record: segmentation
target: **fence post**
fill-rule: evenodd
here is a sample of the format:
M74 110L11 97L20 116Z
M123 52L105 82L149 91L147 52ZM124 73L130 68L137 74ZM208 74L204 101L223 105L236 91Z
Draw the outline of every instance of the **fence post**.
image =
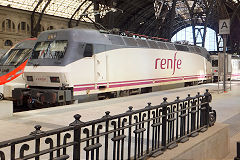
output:
M45 132L43 131L41 131L41 127L42 129L41 125L37 125L33 128L35 128L35 131L34 131L29 134L35 137L35 154L38 154L40 151L40 140L39 136L43 134L45 134ZM36 155L35 160L39 160L40 158L41 157L37 156Z
M80 122L81 115L77 114L75 116L74 114L75 121L69 124L69 126L73 126L74 128L74 141L75 143L73 149L73 159L76 160L80 160L80 150L81 134L81 128L84 124L81 120Z
M234 160L240 160L240 141L238 142L237 143L237 157L234 158Z
M205 126L206 124L208 129L209 125L209 121L210 107L209 103L211 102L212 98L211 94L208 92L210 90L206 89L206 92L204 94L207 104L204 106L206 106L206 110L205 114L206 118L205 121L206 119L206 123Z
M109 119L111 116L110 117L110 113L111 112L107 111L105 112L105 116L101 117L107 120L105 120L105 126L106 124L105 128L105 132L107 133L109 130ZM106 134L105 136L105 150L104 154L105 152L104 159L107 160L108 158L108 139L109 137L108 136L110 135Z
M162 147L164 147L164 151L167 147L167 143L166 136L167 138L166 134L167 130L166 131L167 127L167 98L165 97L162 99L165 100L161 103L162 109L162 117L163 115L162 120Z

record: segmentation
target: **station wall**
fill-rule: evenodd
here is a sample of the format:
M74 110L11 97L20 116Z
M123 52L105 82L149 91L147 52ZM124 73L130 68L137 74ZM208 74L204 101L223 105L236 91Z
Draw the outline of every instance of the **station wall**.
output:
M3 50L9 49L15 44L20 41L28 38L31 37L31 16L32 12L13 8L9 7L0 6L0 49L5 49ZM69 19L60 17L57 17L49 15L43 15L43 17L40 24L41 24L41 31L49 30L54 29L61 29L68 28L68 25ZM81 28L94 28L93 24L85 22L80 22L78 27ZM39 17L39 13L35 13L35 21L37 21ZM74 19L73 22L73 26L76 25L76 21Z

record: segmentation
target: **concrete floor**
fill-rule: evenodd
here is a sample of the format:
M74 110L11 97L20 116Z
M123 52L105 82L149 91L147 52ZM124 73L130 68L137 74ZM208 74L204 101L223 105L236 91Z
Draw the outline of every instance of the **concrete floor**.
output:
M42 126L42 130L48 130L63 127L74 121L73 116L77 113L81 115L81 121L85 122L91 120L95 119L100 118L105 115L105 111L110 111L110 115L114 115L120 113L126 112L128 110L128 106L133 106L133 109L139 109L145 107L149 101L154 105L160 104L163 100L161 99L164 97L168 97L168 102L175 100L178 95L182 99L187 97L187 94L191 94L191 96L195 96L199 91L202 95L208 88L212 94L213 98L211 105L217 112L217 122L225 123L230 125L229 135L230 135L230 152L226 159L233 159L236 154L236 141L240 140L240 82L234 81L236 82L232 82L232 91L228 91L227 93L218 93L217 88L218 88L217 84L207 84L196 86L175 89L132 96L106 100L71 105L30 111L19 113L14 113L13 117L2 119L0 121L0 141L2 141L27 135L34 130L34 126L38 124Z

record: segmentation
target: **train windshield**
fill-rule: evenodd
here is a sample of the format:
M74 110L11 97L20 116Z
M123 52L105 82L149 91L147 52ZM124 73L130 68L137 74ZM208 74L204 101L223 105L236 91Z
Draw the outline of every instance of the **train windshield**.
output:
M33 52L32 55L31 59L60 59L64 57L67 47L67 41L54 41L50 42L37 42L37 43Z
M24 62L29 56L32 50L33 49L13 49L9 50L5 55L4 54L0 60L0 65L5 65L9 66L12 65L16 66Z
M218 67L218 60L212 60L212 67Z

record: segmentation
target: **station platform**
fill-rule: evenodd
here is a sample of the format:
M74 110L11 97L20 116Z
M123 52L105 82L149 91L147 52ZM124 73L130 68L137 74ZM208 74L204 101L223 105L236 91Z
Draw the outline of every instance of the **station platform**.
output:
M133 106L133 110L138 109L144 108L149 101L153 105L157 105L163 102L163 97L168 97L167 101L170 102L175 100L178 95L182 99L186 98L188 94L195 96L199 91L202 95L207 88L212 95L213 99L210 105L217 113L217 122L222 123L229 124L230 148L230 152L226 159L233 159L236 155L236 141L240 141L240 91L240 81L233 81L231 91L224 93L222 92L218 93L218 86L216 83L210 84L204 84L200 85L162 91L149 93L144 94L105 100L84 103L62 106L49 108L16 113L11 117L0 119L0 141L8 140L14 138L16 138L27 135L34 130L34 125L41 125L42 129L41 130L45 131L62 127L67 126L74 121L73 116L78 113L82 116L80 120L84 122L92 120L103 117L106 111L110 111L110 115L113 115L125 112L127 111L129 106Z

